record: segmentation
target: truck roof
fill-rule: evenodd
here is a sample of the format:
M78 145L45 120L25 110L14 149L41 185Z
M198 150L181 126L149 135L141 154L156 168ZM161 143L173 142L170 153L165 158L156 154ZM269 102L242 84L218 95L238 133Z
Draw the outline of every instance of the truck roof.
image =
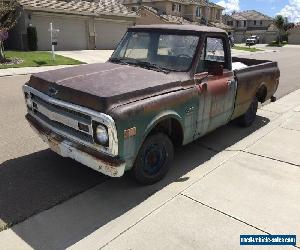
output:
M168 24L154 24L152 25L137 25L133 27L129 28L129 30L137 29L141 30L148 29L158 30L157 29L164 30L168 30L177 31L175 30L184 31L200 32L211 33L226 33L226 31L222 29L213 27L210 27L202 25L189 25L191 24L186 25Z

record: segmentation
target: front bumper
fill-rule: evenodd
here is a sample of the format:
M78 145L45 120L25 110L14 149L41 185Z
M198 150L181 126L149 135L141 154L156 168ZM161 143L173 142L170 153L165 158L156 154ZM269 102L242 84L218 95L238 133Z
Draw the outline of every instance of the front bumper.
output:
M39 136L49 145L50 149L63 157L71 158L95 170L111 177L120 177L124 174L125 166L125 161L115 158L101 154L98 152L85 146L79 144L65 139L59 135L54 133L49 129L41 125L34 117L27 113L26 118L30 125Z

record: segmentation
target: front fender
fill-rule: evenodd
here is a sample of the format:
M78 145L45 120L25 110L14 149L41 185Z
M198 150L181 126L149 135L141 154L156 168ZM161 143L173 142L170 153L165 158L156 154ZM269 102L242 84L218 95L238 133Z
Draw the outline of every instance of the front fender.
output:
M182 120L183 120L181 116L176 112L172 110L167 110L161 112L153 118L146 128L145 131L143 138L143 142L152 130L158 124L162 121L173 118L174 119L178 121L180 123L182 131L184 131L183 127L184 128ZM184 137L184 132L183 135Z

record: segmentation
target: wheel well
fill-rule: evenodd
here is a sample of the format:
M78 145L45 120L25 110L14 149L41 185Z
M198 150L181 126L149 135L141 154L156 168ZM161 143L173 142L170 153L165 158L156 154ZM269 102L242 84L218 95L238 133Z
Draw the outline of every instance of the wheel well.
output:
M151 131L149 134L153 134L159 132L165 133L165 134L169 136L174 145L182 145L183 141L183 131L181 125L179 121L173 118L169 118L159 122Z
M267 89L265 85L261 85L256 94L257 100L262 103L266 101L265 100L267 96Z

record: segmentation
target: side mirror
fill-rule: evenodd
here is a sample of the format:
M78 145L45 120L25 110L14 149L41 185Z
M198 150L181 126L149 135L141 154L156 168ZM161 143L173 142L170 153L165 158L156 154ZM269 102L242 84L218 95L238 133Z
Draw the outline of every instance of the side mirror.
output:
M215 76L219 76L223 75L223 71L224 67L221 63L210 63L208 66L208 73Z

